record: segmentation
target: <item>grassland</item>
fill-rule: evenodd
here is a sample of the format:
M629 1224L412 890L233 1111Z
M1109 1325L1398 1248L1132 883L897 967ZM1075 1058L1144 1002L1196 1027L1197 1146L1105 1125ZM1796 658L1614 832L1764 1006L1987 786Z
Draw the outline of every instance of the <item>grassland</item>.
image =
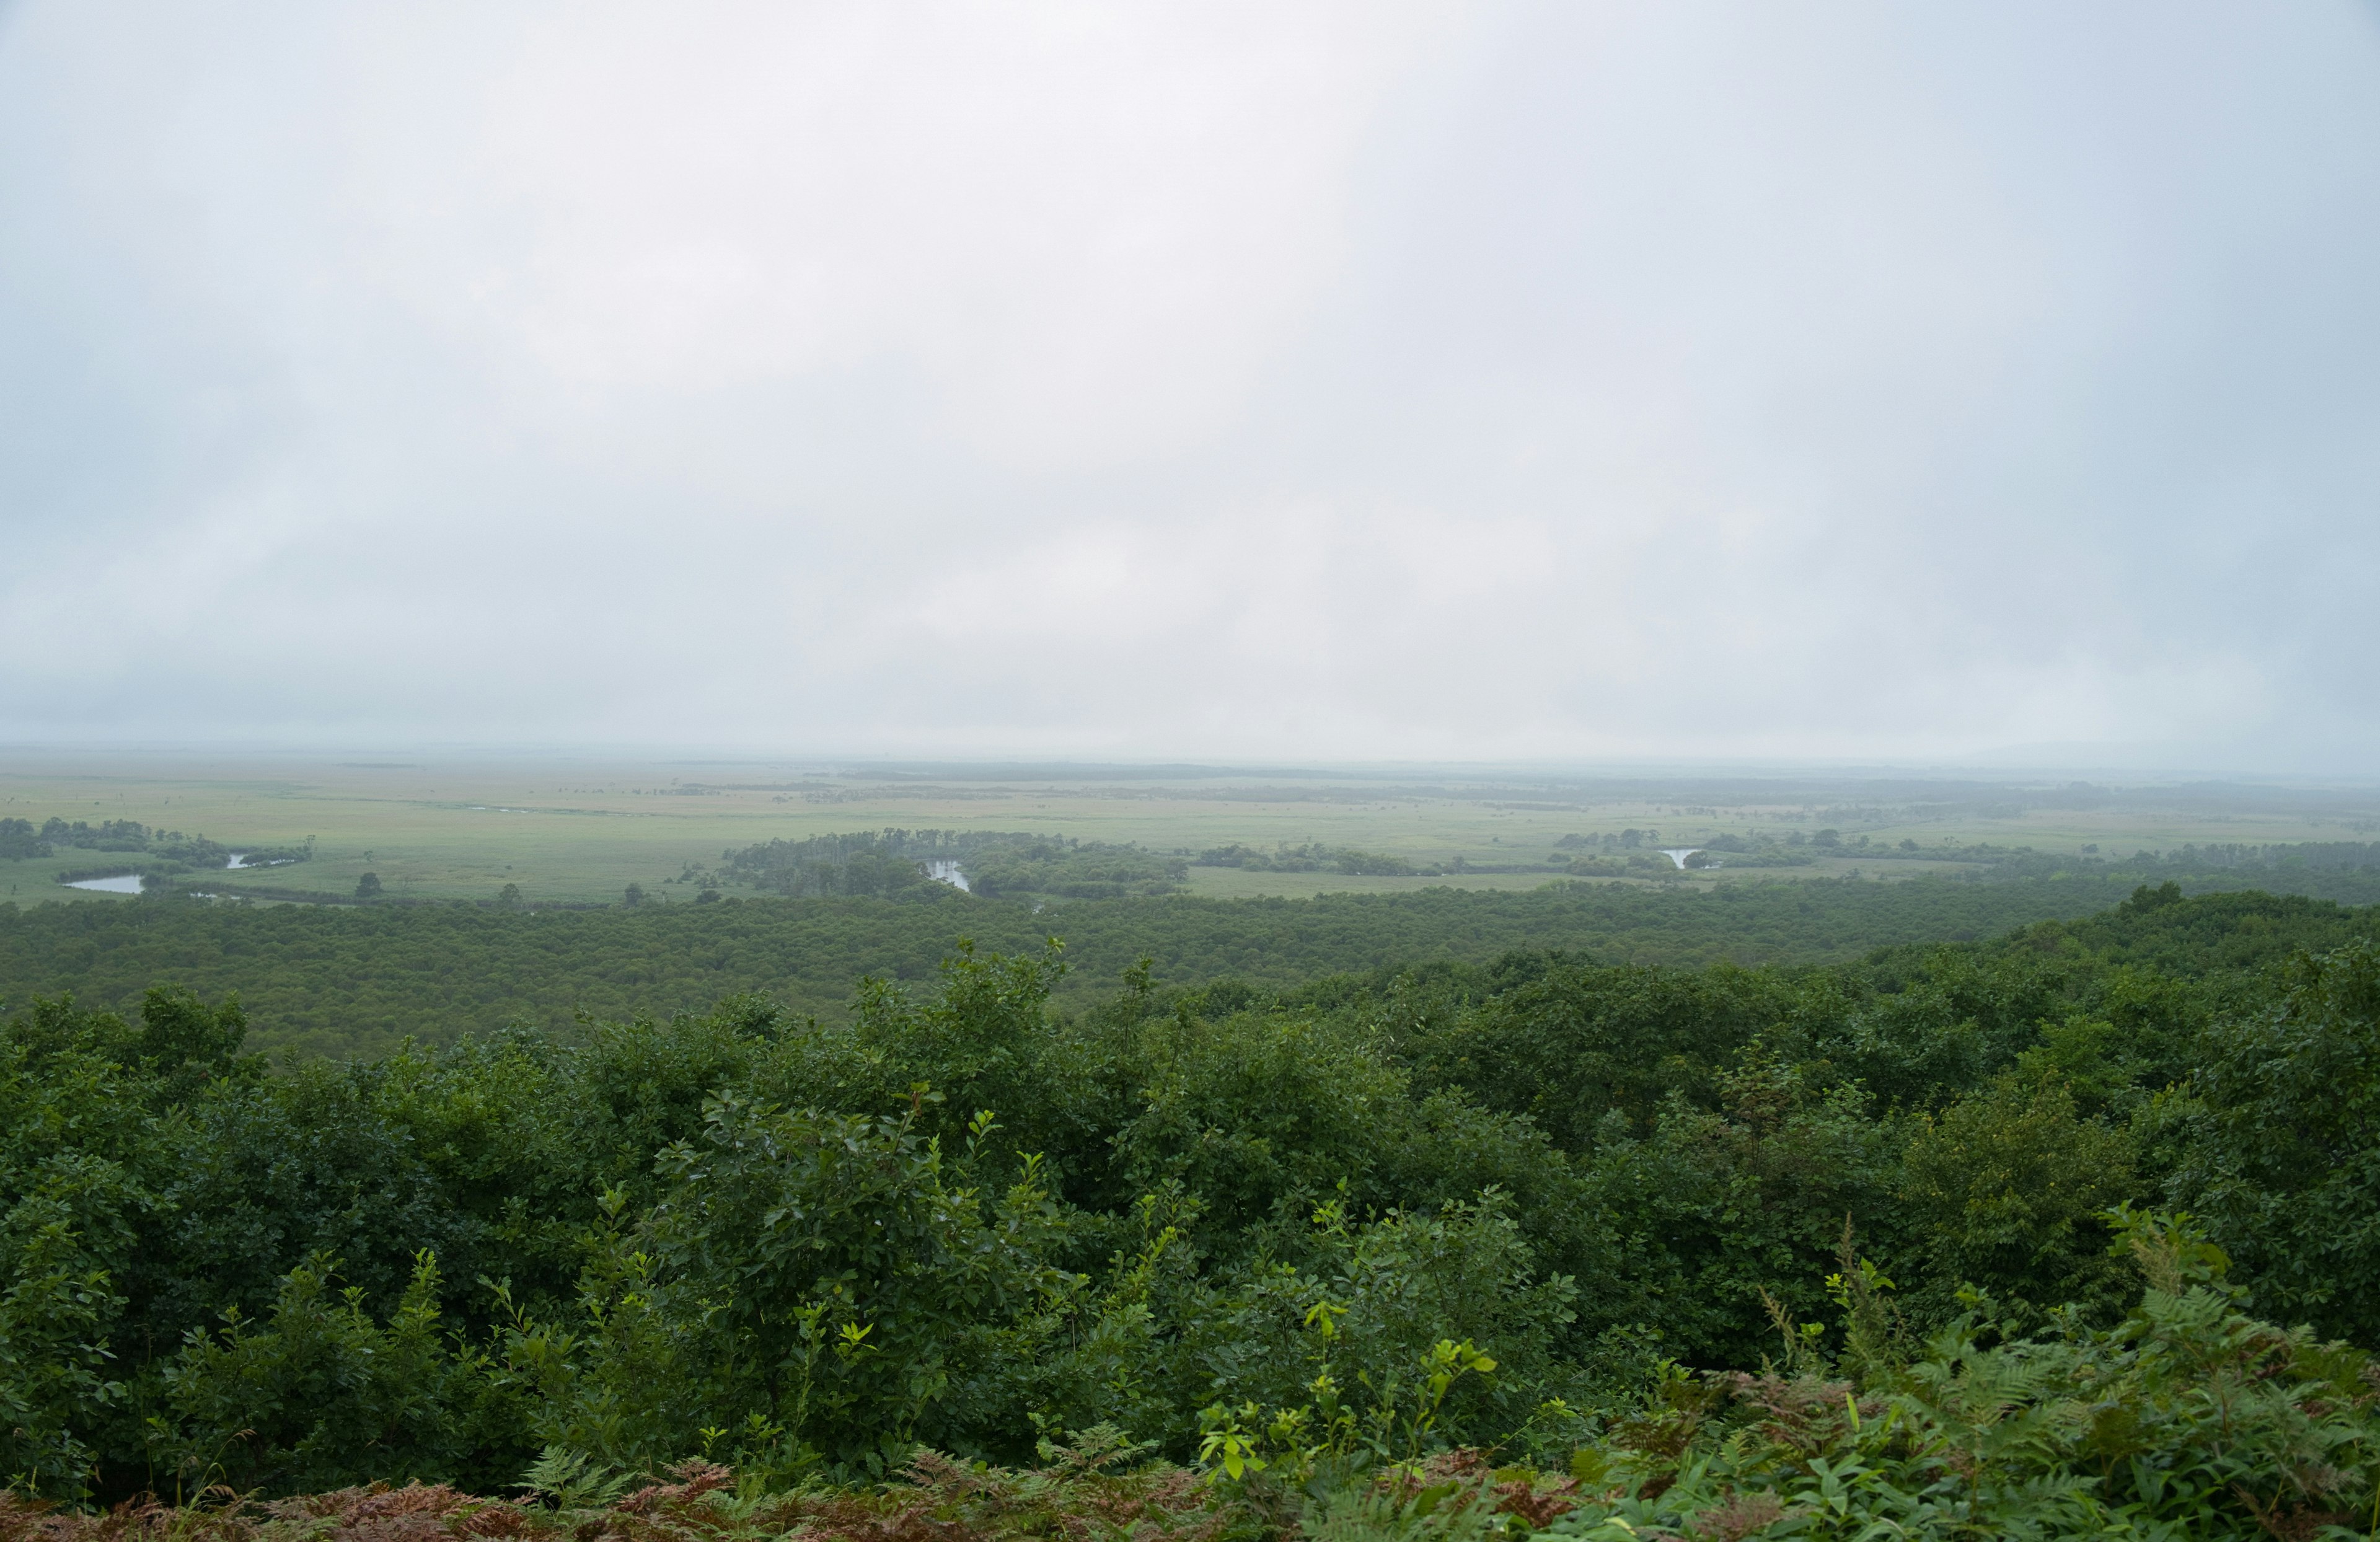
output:
M2368 840L2380 827L2380 788L2184 783L2079 786L2056 779L1984 781L1946 777L1633 776L1429 768L1231 772L1185 768L859 767L786 760L647 760L556 756L535 759L447 752L371 758L19 752L0 756L0 817L134 820L238 845L316 842L313 862L242 878L256 891L346 892L369 870L396 897L487 899L512 882L532 902L613 901L631 881L665 899L677 872L753 842L888 826L1034 832L1189 853L1235 844L1261 849L1316 843L1488 869L1541 865L1561 837L1638 830L1661 845L1694 845L1722 832L1840 831L1882 843L2026 844L2048 852L2165 850L2187 844ZM1193 867L1191 892L1215 897L1409 892L1443 883L1485 890L1536 886L1546 872L1478 870L1449 878L1376 878ZM1694 885L1849 874L1903 877L1944 866L1833 856L1805 868L1694 875ZM118 897L60 889L55 858L0 862L0 899L122 903Z

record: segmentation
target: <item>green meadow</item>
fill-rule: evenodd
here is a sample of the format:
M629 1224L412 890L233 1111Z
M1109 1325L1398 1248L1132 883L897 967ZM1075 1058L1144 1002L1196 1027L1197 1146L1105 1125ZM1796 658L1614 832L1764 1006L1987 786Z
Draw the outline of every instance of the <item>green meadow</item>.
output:
M1560 840L1637 832L1643 847L1699 845L1723 834L1811 835L1825 828L1884 849L1912 840L1932 853L1954 843L2085 856L2222 843L2252 844L2368 840L2380 827L2380 789L2146 782L2075 786L2063 778L1647 776L1417 767L1236 771L1193 768L877 767L778 759L647 760L439 754L333 759L243 755L18 752L0 762L0 818L134 820L239 847L315 844L311 862L240 876L239 887L255 896L349 893L369 871L393 898L487 900L514 883L529 903L610 903L632 882L664 900L680 872L755 843L886 828L1019 832L1143 846L1184 856L1234 844L1261 851L1315 844L1463 870L1424 878L1190 867L1189 892L1220 898L1534 887L1555 875L1548 862ZM1961 861L1890 861L1845 849L1791 868L1709 869L1670 880L1692 884L1959 871ZM63 889L55 873L95 865L82 854L0 861L0 899L122 903L124 897Z

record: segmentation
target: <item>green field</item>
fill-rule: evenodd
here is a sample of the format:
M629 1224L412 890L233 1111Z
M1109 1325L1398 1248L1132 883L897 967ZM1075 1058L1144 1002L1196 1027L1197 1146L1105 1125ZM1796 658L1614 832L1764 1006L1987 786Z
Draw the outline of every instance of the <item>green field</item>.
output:
M1887 847L1904 839L2116 855L2214 842L2254 844L2368 839L2380 826L2380 788L2175 783L2077 788L2059 779L1645 776L1435 768L1229 771L1180 768L868 768L785 760L532 759L453 753L346 759L19 751L0 758L0 818L135 820L239 845L316 843L313 862L240 878L250 892L346 894L370 870L395 898L488 900L513 882L530 903L609 903L633 881L666 900L680 871L751 843L888 827L1020 832L1191 853L1235 844L1261 850L1314 843L1486 870L1429 878L1375 878L1193 866L1189 891L1216 897L1532 887L1548 880L1545 862L1561 837L1639 830L1649 845L1695 845L1723 833L1840 832ZM0 860L0 899L122 900L59 887L55 873L104 860L79 851L53 859ZM1957 864L1879 863L1845 854L1796 868L1694 874L1685 883L1861 875L1904 877Z

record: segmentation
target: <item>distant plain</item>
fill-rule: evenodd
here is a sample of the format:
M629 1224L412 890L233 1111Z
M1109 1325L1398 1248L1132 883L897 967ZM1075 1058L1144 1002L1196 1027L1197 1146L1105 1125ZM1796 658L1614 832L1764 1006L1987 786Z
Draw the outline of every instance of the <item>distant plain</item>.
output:
M439 753L384 757L45 751L0 754L0 818L135 820L239 846L315 844L313 861L239 877L249 892L346 893L370 870L395 898L490 900L513 882L528 904L614 902L633 881L658 901L693 898L673 882L684 869L750 843L890 827L1015 832L1144 845L1186 856L1232 844L1266 851L1312 843L1472 869L1425 878L1190 867L1189 892L1217 897L1534 887L1559 876L1547 866L1561 839L1635 832L1639 846L1694 846L1727 833L1812 836L1824 828L1882 849L1910 839L1931 851L1951 844L2113 856L2200 844L2372 840L2380 828L2380 786L1927 772L1639 772L1427 767L1241 770L1186 767L883 766L784 759L676 760ZM1961 862L1892 860L1852 849L1792 868L1708 869L1667 880L1689 885L1956 870ZM0 862L0 900L128 903L123 896L62 889L55 875L91 854Z

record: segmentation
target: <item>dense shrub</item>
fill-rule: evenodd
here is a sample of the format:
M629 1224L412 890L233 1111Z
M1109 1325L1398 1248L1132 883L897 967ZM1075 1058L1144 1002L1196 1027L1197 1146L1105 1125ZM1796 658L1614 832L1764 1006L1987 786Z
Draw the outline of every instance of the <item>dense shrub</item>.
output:
M1282 992L1169 990L1145 966L1089 1012L1058 1011L1059 953L954 953L929 990L868 981L848 1015L823 1023L739 996L703 1014L504 1033L273 1075L242 1050L241 1009L160 989L129 1018L44 1001L0 1025L0 1470L18 1492L79 1502L212 1483L271 1497L416 1478L492 1493L527 1481L584 1509L688 1461L732 1466L744 1497L896 1478L921 1446L1019 1476L1061 1446L1221 1467L1214 1524L1364 1528L1632 1524L1851 1536L1873 1521L1939 1535L2080 1526L2313 1528L2372 1498L2365 1361L2321 1335L2371 1342L2380 1263L2372 1243L2376 955L2360 944L2265 969L2180 975L2028 936L1994 950L1949 949L1803 975L1598 967L1561 955L1338 979ZM1453 1451L1476 1445L1539 1471L1423 1513ZM2170 928L2184 899L2109 924ZM2233 1443L2208 1433L2209 1398L2233 1409ZM2197 1221L2143 1219L2147 1204L2190 1208ZM1337 1500L1278 1487L1294 1470Z

